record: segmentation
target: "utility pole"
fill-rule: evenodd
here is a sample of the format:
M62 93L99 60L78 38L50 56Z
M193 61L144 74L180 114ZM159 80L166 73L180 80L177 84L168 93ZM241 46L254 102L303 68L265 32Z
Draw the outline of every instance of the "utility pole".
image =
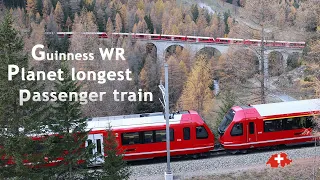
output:
M168 78L168 64L165 63L164 68L165 66L165 97L166 101L165 108L166 126L166 138L167 156L167 170L165 174L165 180L173 180L173 175L171 171L170 162L170 142L169 119L169 92L168 87L169 89Z
M170 132L169 125L170 127L169 120L169 94L168 74L168 64L165 63L164 65L165 71L165 89L161 83L159 86L159 87L162 93L164 101L164 103L160 102L163 104L165 110L166 128L166 140L167 158L167 168L165 172L165 180L173 180L173 174L171 170L170 163Z
M264 33L264 26L262 23L261 34L261 52L260 56L261 60L261 71L260 73L262 77L261 80L261 87L260 91L261 95L261 103L264 104L266 102L265 97L265 91L267 80L267 74L266 69L269 68L264 66L266 66L265 61L265 44L264 40L265 42Z

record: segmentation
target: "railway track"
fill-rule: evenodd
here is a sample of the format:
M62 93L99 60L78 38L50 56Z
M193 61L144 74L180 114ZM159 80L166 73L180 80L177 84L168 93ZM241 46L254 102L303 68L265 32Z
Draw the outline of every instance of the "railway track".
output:
M259 149L252 149L247 151L247 153L238 153L234 154L227 151L218 144L216 144L214 150L211 151L205 154L190 155L182 156L175 156L171 157L171 161L174 162L185 161L201 159L203 160L207 159L216 158L222 156L235 156L233 157L241 156L241 154L251 155L255 155L255 154L272 152L277 151L293 150L297 149L301 149L310 147L314 147L314 143L308 143L310 144L305 144L290 146L280 146L267 148ZM128 161L128 165L131 166L135 166L152 164L165 163L166 161L166 157L160 157L162 158L157 158L151 159L132 161Z
M294 162L300 159L310 158L320 162L320 148L310 144L311 145L302 145L290 147L281 147L272 149L256 150L249 151L247 154L235 154L237 155L230 154L222 150L212 151L209 156L205 157L206 156L199 157L195 159L193 157L173 158L171 160L171 167L174 175L174 179L191 179L195 177L232 172L238 172L238 168L244 170L253 167L269 168L266 163L271 156L276 153L285 152L288 156ZM130 179L135 180L151 180L163 179L163 174L166 168L166 158L156 159L138 162L131 162L129 163L132 174Z

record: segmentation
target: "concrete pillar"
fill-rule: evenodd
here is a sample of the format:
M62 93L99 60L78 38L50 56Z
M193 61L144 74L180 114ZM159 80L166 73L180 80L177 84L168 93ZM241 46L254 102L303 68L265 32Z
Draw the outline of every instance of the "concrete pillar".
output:
M161 42L159 43L154 43L155 47L156 45L157 51L157 58L159 62L160 65L161 63L161 65L165 63L165 52L168 46L167 47L167 43Z
M287 67L287 63L289 54L285 52L280 53L282 54L283 58L283 65L284 71L282 72L286 72Z

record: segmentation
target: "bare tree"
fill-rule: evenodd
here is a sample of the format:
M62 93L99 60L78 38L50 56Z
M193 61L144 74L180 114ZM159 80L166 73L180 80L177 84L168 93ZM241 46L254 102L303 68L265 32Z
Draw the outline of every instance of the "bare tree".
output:
M252 48L253 52L254 50L258 56L260 63L260 76L257 78L260 82L260 99L261 103L266 103L266 90L267 86L266 85L268 78L268 62L265 56L265 41L267 36L267 32L271 30L275 16L275 13L277 5L276 1L272 0L247 0L244 9L239 13L246 18L246 23L247 27L240 30L241 31L252 32L253 36L255 31L259 31L258 35L260 40L261 40L259 48Z

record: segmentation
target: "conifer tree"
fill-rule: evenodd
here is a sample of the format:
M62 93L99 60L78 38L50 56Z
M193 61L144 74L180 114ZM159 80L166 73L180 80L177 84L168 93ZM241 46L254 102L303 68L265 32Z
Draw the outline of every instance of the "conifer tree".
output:
M104 142L104 146L106 157L105 155L103 167L103 171L100 176L99 179L108 180L124 180L129 179L131 173L129 168L126 163L123 159L122 152L119 150L117 142L114 134L112 131L110 124L107 130L107 136Z
M89 171L83 168L90 164L92 157L89 152L90 146L82 147L84 142L87 140L86 122L86 118L82 117L80 99L76 100L75 98L70 101L56 101L52 106L52 112L50 120L50 123L47 124L52 133L60 135L58 136L50 136L47 141L49 161L55 160L59 157L63 157L63 161L59 165L48 170L47 174L57 176L57 179L73 179L77 176L83 176L88 177L90 176ZM55 81L55 92L59 93L62 92L79 92L81 86L77 84L77 82L72 80L68 65L64 61L61 65L61 69L63 72L64 81ZM78 165L81 160L82 164Z
M56 22L58 24L59 28L62 28L63 23L64 19L64 15L61 3L60 2L59 0L58 2L55 9L54 13Z
M8 78L8 65L14 64L21 68L25 68L30 71L27 55L23 51L24 43L22 38L17 30L13 28L13 22L11 14L7 12L6 16L0 26L0 107L0 147L0 157L12 158L15 164L6 168L0 168L0 179L10 177L14 177L18 179L25 178L37 179L40 176L34 172L31 168L26 166L23 161L27 160L32 163L43 162L43 154L35 151L35 146L36 142L31 139L30 134L38 134L47 114L47 106L41 102L35 102L31 99L22 105L20 105L19 93L21 89L26 89L30 91L30 93L39 92L44 88L35 81L22 81L20 72L10 80ZM2 165L8 163L7 161L2 161ZM39 153L41 155L34 156L35 153Z
M106 26L106 31L110 36L111 32L112 34L114 30L112 22L109 16Z
M225 115L232 107L233 106L235 105L236 101L236 97L234 93L232 91L228 90L220 97L221 99L221 104L217 113L217 119L215 121L215 128L213 129L217 130L217 129ZM218 135L219 134L215 131L216 134L214 135Z

